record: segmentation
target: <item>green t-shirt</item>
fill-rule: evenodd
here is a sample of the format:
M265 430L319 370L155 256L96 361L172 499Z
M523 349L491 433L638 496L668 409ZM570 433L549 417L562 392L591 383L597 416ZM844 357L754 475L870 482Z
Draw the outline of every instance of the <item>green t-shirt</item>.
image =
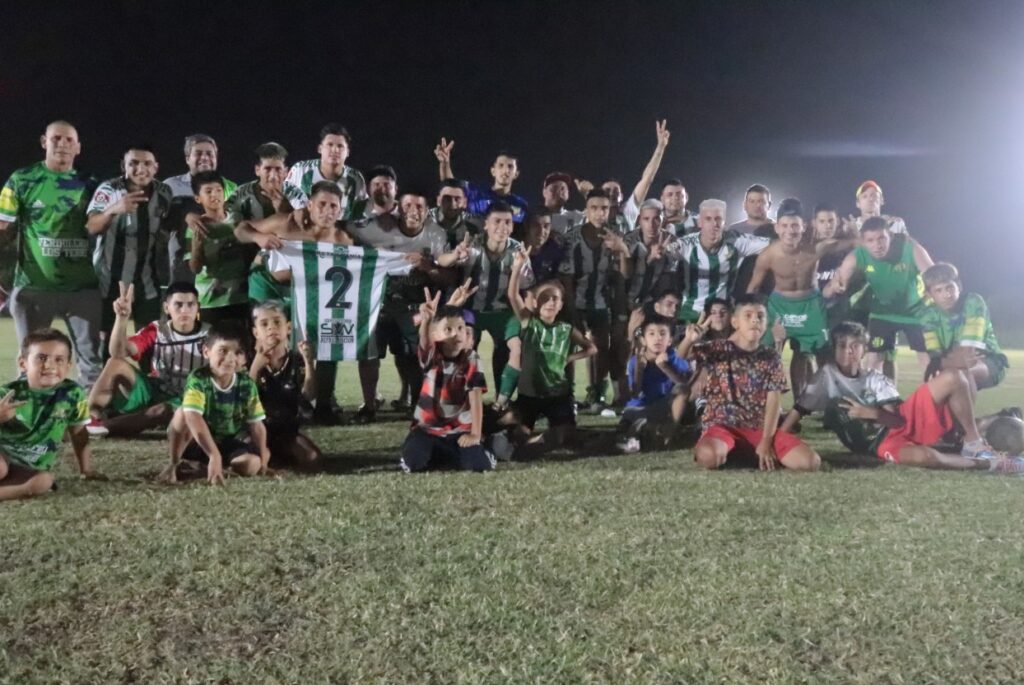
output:
M263 420L265 415L256 384L247 373L239 372L227 388L222 388L217 385L209 367L204 367L189 374L184 389L181 406L184 411L201 413L214 439L221 440L234 437L249 424Z
M965 293L960 299L952 311L946 312L933 303L925 307L921 316L921 320L927 353L938 356L956 346L967 346L976 348L986 355L1004 357L996 338L985 300L977 293Z
M203 268L195 277L195 285L198 292L200 307L204 309L248 303L248 275L251 264L258 248L252 245L239 243L234 236L234 227L228 222L207 225L208 234L203 243ZM190 228L186 234L187 241L191 246L192 232Z
M14 418L0 425L0 453L20 464L38 470L51 470L58 457L62 440L68 426L82 426L89 422L87 396L85 390L73 381L66 379L53 388L36 390L29 388L27 380L19 379L0 387L0 397L14 390L13 402L26 402L16 409Z
M531 317L520 333L522 348L522 370L519 378L518 389L520 394L533 397L554 397L572 394L572 384L566 374L566 362L570 353L572 328L570 323L557 321L550 325L546 324L537 317Z
M90 239L85 227L87 207L96 185L91 178L76 170L61 173L50 171L42 161L14 172L0 191L0 220L15 223L18 230L18 253L13 286L59 291L73 291L98 287L90 253Z
M864 274L872 294L870 318L901 323L918 323L923 305L924 287L913 255L913 243L904 235L893 235L889 254L884 259L874 259L865 247L859 245L854 251L857 268Z

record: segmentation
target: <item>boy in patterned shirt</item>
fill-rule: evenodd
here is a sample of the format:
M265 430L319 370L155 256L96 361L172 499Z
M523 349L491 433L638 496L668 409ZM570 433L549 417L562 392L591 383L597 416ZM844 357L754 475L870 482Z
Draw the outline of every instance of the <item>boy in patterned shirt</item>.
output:
M972 395L978 390L994 387L1004 380L1009 363L996 338L985 300L977 293L962 293L958 271L951 263L937 263L921 274L926 290L933 302L924 308L921 318L925 346L930 358L926 379L930 378L944 369L962 369L972 383Z
M17 364L24 377L0 387L0 501L44 494L53 488L54 480L50 472L57 460L64 435L68 433L82 476L93 477L86 425L88 416L85 391L75 382L67 379L72 353L71 341L64 333L53 329L42 329L24 336Z
M478 369L476 356L466 349L468 333L461 308L448 305L439 308L440 292L432 297L428 288L424 288L425 302L419 306L419 334L418 355L423 371L423 382L414 412L414 423L402 447L400 466L407 473L425 471L437 456L456 461L462 469L482 472L494 469L494 458L482 445L483 415L483 394L487 391L483 373Z
M313 469L321 459L321 451L311 439L300 432L300 416L304 410L309 411L316 396L316 380L314 355L308 341L300 341L297 351L287 348L292 336L292 327L282 302L268 301L253 307L253 335L255 339L255 352L248 374L257 384L261 401L267 414L266 423L269 450L274 463L290 464L303 469Z
M762 296L747 294L736 298L732 318L733 334L727 339L694 345L707 331L702 325L691 324L678 352L685 358L692 347L692 357L705 375L703 394L706 404L702 416L703 432L694 449L696 464L708 469L719 469L731 457L756 455L760 470L773 471L777 462L791 470L812 471L819 469L821 459L811 448L790 433L778 429L782 394L787 390L785 374L780 356L775 349L760 346L766 328L767 311Z
M208 365L191 373L187 379L180 408L176 411L168 429L171 464L159 478L165 482L176 483L178 476L178 468L182 461L207 462L207 481L211 484L224 484L224 466L239 476L267 475L270 455L264 423L265 414L256 384L246 372L240 337L234 330L215 328L208 333L203 353ZM246 429L251 441L245 442L238 437Z
M132 316L134 285L119 283L120 297L111 304L115 315L109 346L110 358L89 395L90 420L87 427L90 435L97 437L113 434L119 437L131 436L153 428L162 428L168 424L180 403L180 399L188 374L205 364L201 349L210 326L199 321L198 295L194 286L187 282L176 282L167 287L163 307L168 319L151 321L130 338L127 334L128 319ZM117 415L106 420L102 419L108 406L112 406Z

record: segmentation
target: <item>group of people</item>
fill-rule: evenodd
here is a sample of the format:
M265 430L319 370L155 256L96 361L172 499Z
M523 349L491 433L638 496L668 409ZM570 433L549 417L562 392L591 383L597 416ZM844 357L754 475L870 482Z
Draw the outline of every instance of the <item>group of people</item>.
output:
M654 151L630 193L614 178L599 185L557 170L546 175L537 205L514 192L520 160L510 151L497 154L485 185L462 180L453 171L454 142L442 138L434 150L440 176L436 192L401 185L392 166L373 166L365 175L347 164L352 141L344 126L329 123L320 131L317 158L290 164L281 144L266 142L255 149L255 179L238 186L218 172L218 147L212 137L196 133L185 139L186 173L159 181L156 152L146 143L126 146L118 177L99 183L74 167L81 145L74 125L55 120L40 138L45 160L14 172L0 192L0 235L16 241L8 304L18 334L20 375L0 392L0 500L50 491L51 471L66 431L83 474L92 474L89 436L128 436L166 427L170 462L161 477L170 483L192 473L220 483L226 474L266 475L279 465L313 469L323 456L301 424L373 423L384 402L377 388L382 360L390 349L402 390L390 405L412 421L399 464L411 473L445 460L475 472L493 469L498 458L526 459L557 447L579 448L578 411L619 417L617 446L626 453L671 444L690 427L700 426L693 452L697 464L712 469L745 455L763 469L817 470L821 457L795 435L803 416L816 411L850 450L916 466L1020 472L1023 460L994 453L973 410L978 391L999 384L1008 369L981 295L964 292L955 266L934 262L900 218L884 214L882 187L867 180L854 191L857 213L846 216L827 204L806 212L799 199L784 199L771 220L772 194L762 183L746 189L743 221L727 227L725 201L707 198L691 213L685 184L670 177L649 197L671 137L665 122L656 123ZM897 334L917 352L925 382L903 401L895 385ZM335 398L338 359L357 359L363 405L345 413ZM492 340L491 402L478 347L485 332ZM575 361L587 361L586 398L575 399ZM787 379L780 353L788 343L793 354ZM781 395L792 386L793 409L783 414ZM573 192L582 197L583 210L568 209ZM934 449L941 440L960 446L952 452ZM70 336L49 327L63 318ZM67 378L74 355L78 382Z

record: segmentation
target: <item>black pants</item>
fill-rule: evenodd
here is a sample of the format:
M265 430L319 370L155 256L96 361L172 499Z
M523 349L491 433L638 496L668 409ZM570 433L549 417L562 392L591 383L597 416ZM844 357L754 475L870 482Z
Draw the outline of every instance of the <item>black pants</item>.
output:
M471 447L459 447L457 434L444 437L434 436L420 430L412 429L403 444L400 465L407 472L417 472L426 470L435 457L457 463L462 469L477 472L487 471L494 468L493 458L485 449L482 444Z

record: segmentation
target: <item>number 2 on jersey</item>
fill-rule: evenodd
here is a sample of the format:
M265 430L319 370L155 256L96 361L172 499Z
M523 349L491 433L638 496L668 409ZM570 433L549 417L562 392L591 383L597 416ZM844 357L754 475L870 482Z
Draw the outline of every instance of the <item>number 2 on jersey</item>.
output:
M353 275L346 267L334 266L327 270L324 275L326 281L335 281L337 276L338 285L331 297L325 305L326 309L346 309L351 307L351 303L343 300L346 293L353 281Z

